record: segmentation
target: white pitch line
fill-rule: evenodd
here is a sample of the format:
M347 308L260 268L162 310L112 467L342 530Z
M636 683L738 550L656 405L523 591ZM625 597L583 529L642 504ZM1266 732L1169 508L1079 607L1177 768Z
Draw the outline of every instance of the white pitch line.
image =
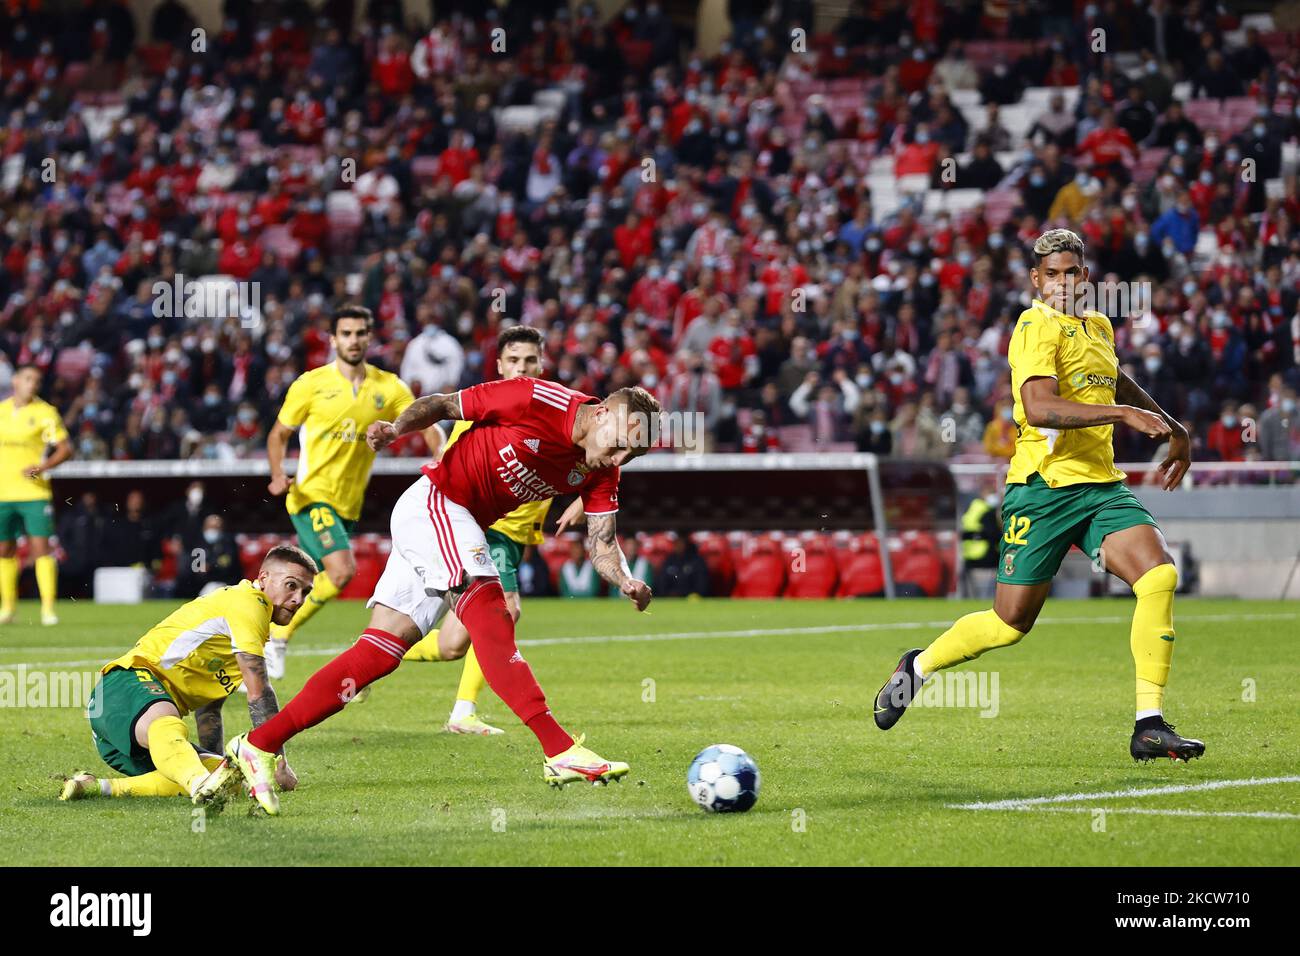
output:
M1134 798L1157 795L1210 791L1228 788L1293 783L1300 783L1300 776L1292 776L1211 781L1194 784L1174 785L1151 788L1129 788L1125 790L1070 794L963 804L948 804L948 809L981 810L1017 810L1030 809L1048 804L1082 802L1105 799Z
M520 647L647 642L773 636L946 629L954 623L950 618L940 621L918 622L888 622L800 627L743 629L715 631L690 631L526 639L516 641ZM1214 615L1184 615L1178 620L1207 622L1296 619L1300 613L1275 613L1270 614ZM1040 618L1036 625L1086 625L1131 623L1131 616L1090 616L1084 617ZM33 668L103 664L101 659L68 661L0 663L0 670L10 670L22 666ZM295 651L294 656L302 657L338 655L350 645ZM74 648L50 647L7 649L24 652L70 650ZM121 645L100 647L105 654L121 653ZM91 650L96 648L75 648L79 650Z
M1134 814L1158 816L1199 817L1223 817L1289 820L1300 820L1300 814L1271 811L1205 811L1186 809L1121 808L1059 807L1027 806L1016 808L1024 811L1068 813L1093 813L1100 810L1108 814Z

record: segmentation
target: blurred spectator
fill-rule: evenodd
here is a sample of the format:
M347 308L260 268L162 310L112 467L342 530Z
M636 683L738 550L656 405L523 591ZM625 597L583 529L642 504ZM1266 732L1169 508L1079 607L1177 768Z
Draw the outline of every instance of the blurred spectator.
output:
M1258 447L1262 459L1270 461L1300 461L1300 416L1297 412L1296 389L1285 387L1281 390L1279 404L1267 409L1260 415L1258 423Z
M60 593L68 597L92 597L94 572L99 567L118 563L110 556L111 520L99 508L97 495L93 492L84 492L76 505L61 514L58 523L58 542L64 557L59 566L59 579Z
M166 527L160 523L157 516L146 511L145 495L140 489L134 489L128 493L124 508L113 517L109 533L109 551L115 566L143 566L152 576L159 569L163 555L162 542Z
M600 591L601 579L586 556L585 547L581 540L576 539L570 542L570 555L561 566L559 574L559 592L562 597L571 598L588 598L597 596Z
M203 521L200 542L179 553L175 593L176 597L191 598L218 587L238 584L243 574L235 538L225 531L224 520L220 515L208 514Z
M655 575L652 565L641 550L639 541L633 536L629 536L621 540L622 549L626 558L631 577L644 582L653 588ZM616 590L611 588L609 593L610 597L618 598L623 596Z
M1206 440L1206 451L1221 461L1244 461L1243 427L1238 414L1239 407L1237 402L1229 400L1222 404L1220 418L1209 428Z
M996 403L993 416L985 428L983 442L985 452L994 458L1009 460L1014 453L1018 431L1013 418L1014 409L1011 400L1003 399Z
M678 532L673 541L671 550L660 569L659 576L660 580L655 593L665 597L685 597L693 594L706 597L710 595L710 580L707 564L686 532Z

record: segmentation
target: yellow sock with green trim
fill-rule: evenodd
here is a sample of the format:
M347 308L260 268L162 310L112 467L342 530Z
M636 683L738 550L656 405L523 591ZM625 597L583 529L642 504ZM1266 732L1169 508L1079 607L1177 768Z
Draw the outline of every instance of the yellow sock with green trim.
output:
M924 676L962 662L973 660L990 649L1012 645L1021 640L1024 634L1003 622L992 608L984 611L969 614L961 618L947 631L937 639L916 658L916 665Z
M58 568L56 559L51 554L35 558L34 567L40 598L42 614L54 614L57 594L57 580Z
M1132 624L1130 645L1136 668L1136 709L1138 718L1162 714L1164 696L1174 648L1173 601L1178 582L1177 569L1171 564L1161 564L1147 572L1132 585L1137 601Z
M183 788L184 794L192 794L194 787L209 773L197 752L189 742L189 732L184 720L176 716L156 718L150 725L147 734L150 756L157 770L165 777Z
M410 647L403 657L404 661L436 662L441 660L440 651L438 644L439 629L435 629L419 641Z
M273 636L288 640L296 630L304 624L327 603L338 595L340 591L331 580L326 571L321 571L314 577L312 591L293 617L290 623L283 628L282 632Z
M189 792L157 770L146 774L130 777L101 779L101 787L104 782L109 785L108 797L161 797L190 796ZM211 756L200 758L206 772L215 769L221 761L221 757Z
M464 662L456 697L457 701L465 701L476 705L479 696L486 683L483 671L477 659L473 646L471 645L464 658Z
M0 558L0 614L13 614L16 608L19 574L19 565L16 557Z

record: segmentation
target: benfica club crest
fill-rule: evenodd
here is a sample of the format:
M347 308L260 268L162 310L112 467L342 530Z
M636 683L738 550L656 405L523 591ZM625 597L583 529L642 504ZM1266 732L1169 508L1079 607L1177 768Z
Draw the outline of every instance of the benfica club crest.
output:
M576 486L582 483L585 477L585 476L579 469L575 468L569 472L567 479L569 486Z

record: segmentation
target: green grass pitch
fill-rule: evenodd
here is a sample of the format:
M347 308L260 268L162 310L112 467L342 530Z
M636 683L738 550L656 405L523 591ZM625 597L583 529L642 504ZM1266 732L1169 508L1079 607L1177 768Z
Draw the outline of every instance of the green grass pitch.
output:
M966 668L998 675L997 716L983 717L978 707L919 708L886 734L870 722L871 697L906 648L923 645L976 602L657 601L646 616L620 601L528 601L519 635L560 722L606 756L629 761L632 771L622 784L553 790L542 784L540 753L533 738L489 691L479 710L508 730L503 738L466 738L438 733L454 694L460 664L407 664L376 686L372 696L288 744L301 783L275 819L250 817L241 806L199 822L182 799L56 801L60 777L80 768L107 775L94 750L80 709L1 707L0 862L6 865L383 864L802 865L1294 865L1300 840L1300 666L1294 649L1300 610L1295 603L1178 599L1177 643L1166 713L1181 731L1207 741L1207 756L1190 764L1134 764L1126 751L1132 723L1133 669L1127 640L1131 600L1052 601L1035 631L1018 646L987 655ZM0 629L0 679L18 667L89 671L123 651L171 605L111 607L63 601L58 628L33 626L30 601L16 623ZM707 815L689 800L683 781L693 754L718 741L746 748L762 769L758 806L745 815ZM363 629L367 613L360 603L335 603L295 638L279 698L285 703L315 669ZM1103 794L1002 809L960 809L956 805L1073 794ZM237 694L225 707L228 736L248 727L245 697ZM1292 777L1267 785L1209 787L1213 782ZM1172 787L1163 794L1130 795L1125 790Z

